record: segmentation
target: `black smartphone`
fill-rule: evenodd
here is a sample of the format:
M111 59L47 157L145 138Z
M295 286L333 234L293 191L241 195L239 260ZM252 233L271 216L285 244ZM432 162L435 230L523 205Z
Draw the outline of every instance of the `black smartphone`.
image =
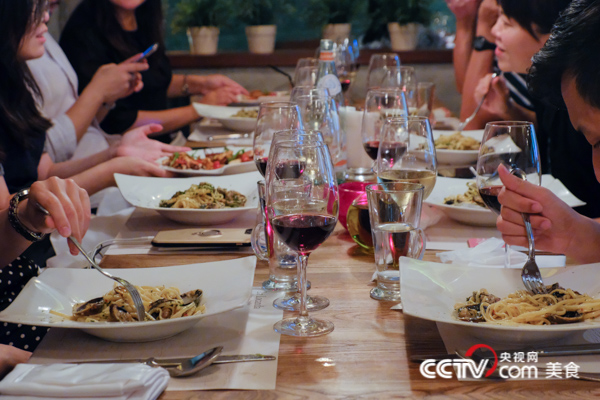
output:
M142 55L138 61L142 61L151 55L158 49L159 45L160 44L156 43L152 45L142 53Z

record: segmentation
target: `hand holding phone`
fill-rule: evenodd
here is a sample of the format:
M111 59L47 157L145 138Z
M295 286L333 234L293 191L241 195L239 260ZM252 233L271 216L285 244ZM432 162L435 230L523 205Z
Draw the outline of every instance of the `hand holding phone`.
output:
M152 45L142 53L142 56L136 61L140 62L144 60L154 53L158 49L159 45L158 43L155 43Z

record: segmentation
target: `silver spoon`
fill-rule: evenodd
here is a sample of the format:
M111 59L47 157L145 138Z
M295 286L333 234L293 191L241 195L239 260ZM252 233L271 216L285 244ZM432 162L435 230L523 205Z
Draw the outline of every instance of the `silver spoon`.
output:
M219 354L223 351L223 346L218 346L202 353L194 357L188 358L160 359L151 358L145 359L104 360L79 362L75 362L80 364L89 363L141 363L153 367L161 367L166 369L172 377L183 377L192 375L205 368L213 364L240 362L261 361L271 361L277 358L273 356L267 356L258 354L222 356Z

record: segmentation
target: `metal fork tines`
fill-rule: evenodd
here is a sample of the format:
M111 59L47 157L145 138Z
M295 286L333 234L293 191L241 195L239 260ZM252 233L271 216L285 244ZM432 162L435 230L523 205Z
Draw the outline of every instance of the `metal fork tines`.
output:
M68 237L73 243L77 247L81 253L88 261L92 267L105 276L109 278L114 280L123 286L129 293L133 301L138 317L138 321L145 321L145 310L143 302L141 296L139 292L131 283L124 279L115 276L105 271L92 259L82 247L78 240L72 236Z
M522 217L525 227L528 239L528 258L522 270L521 277L524 285L526 289L534 294L547 294L547 290L542 278L539 268L535 261L535 249L534 238L529 215L530 214L522 213ZM526 174L520 168L515 168L510 172L514 175L522 179L526 179Z
M490 81L490 87L488 87L488 91L484 94L473 113L462 122L459 125L457 129L458 132L462 132L468 123L469 123L474 119L476 115L479 111L483 104L491 86L491 84L493 80L499 74L495 73L494 73Z
M145 321L145 309L139 291L130 283L122 278L116 277L105 271L90 257L76 238L71 235L69 239L79 250L81 254L85 257L91 266L105 276L118 282L129 292L134 304L138 318L138 321ZM47 215L51 215L41 204L37 203L34 205L43 213Z

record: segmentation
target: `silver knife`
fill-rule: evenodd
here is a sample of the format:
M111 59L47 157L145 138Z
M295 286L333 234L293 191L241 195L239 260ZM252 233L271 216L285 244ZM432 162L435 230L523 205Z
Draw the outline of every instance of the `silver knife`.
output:
M241 134L237 133L235 134L225 134L213 135L208 137L208 141L225 140L229 140L245 138L251 137L249 133L247 133Z
M560 346L538 347L533 347L517 349L507 349L495 350L497 355L507 352L509 353L520 352L537 352L539 357L567 356L586 355L591 355L600 354L600 343L593 343L591 344L569 345ZM411 361L422 361L426 359L442 360L443 359L457 359L462 357L455 353L453 354L440 354L418 355L410 356ZM486 359L495 357L491 352L479 352L478 357Z
M96 360L74 361L67 361L70 363L147 363L155 364L158 366L164 366L166 367L174 365L178 365L186 361L195 359L190 357L183 357L179 358L163 358L159 359L155 358L139 359L128 359L108 360L102 359ZM248 354L244 355L219 355L210 363L214 364L240 362L261 361L271 361L276 359L275 356L256 354Z

